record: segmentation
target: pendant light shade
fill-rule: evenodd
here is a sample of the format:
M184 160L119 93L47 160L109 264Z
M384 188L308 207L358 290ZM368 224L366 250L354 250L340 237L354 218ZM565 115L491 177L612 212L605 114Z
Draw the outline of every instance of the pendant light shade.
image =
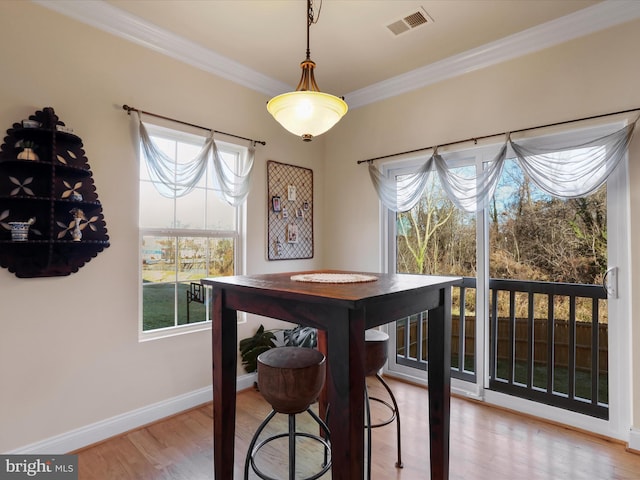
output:
M323 134L334 126L347 112L348 108L346 103L338 97L317 91L295 91L279 95L270 100L267 105L268 111L285 129L294 134L301 137L306 141L310 141L313 137Z
M348 106L344 100L331 94L320 92L315 80L314 73L315 63L310 59L309 38L309 27L314 21L314 17L311 0L307 0L308 17L307 22L307 43L306 60L301 62L302 76L295 91L282 94L271 99L267 104L267 110L286 130L301 137L305 141L311 141L313 137L323 134L334 126L348 112Z

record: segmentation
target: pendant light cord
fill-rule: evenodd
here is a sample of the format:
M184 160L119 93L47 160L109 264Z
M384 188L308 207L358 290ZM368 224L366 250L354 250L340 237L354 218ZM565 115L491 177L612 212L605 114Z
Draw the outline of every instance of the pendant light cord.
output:
M307 0L307 37L306 56L306 60L309 61L310 59L310 28L312 24L316 24L319 19L322 6L322 0L320 2L320 6L318 9L317 16L314 16L313 4L313 0Z
M313 9L311 0L307 0L307 35L306 56L306 60L309 61L310 59L310 27L313 22Z

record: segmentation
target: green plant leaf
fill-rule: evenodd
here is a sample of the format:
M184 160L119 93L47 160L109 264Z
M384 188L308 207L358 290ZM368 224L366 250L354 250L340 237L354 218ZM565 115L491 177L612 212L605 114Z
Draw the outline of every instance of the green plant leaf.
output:
M257 370L257 357L262 353L274 347L273 341L275 337L272 331L265 331L264 326L260 325L255 334L251 337L243 339L239 342L239 348L242 359L242 364L247 372L250 373Z
M317 331L314 327L299 326L288 331L286 336L287 340L286 345L291 346L313 348L317 346Z
M257 359L260 354L273 348L272 346L260 345L252 349L247 352L243 355L243 359L242 363L245 370L249 373L255 372L257 369Z

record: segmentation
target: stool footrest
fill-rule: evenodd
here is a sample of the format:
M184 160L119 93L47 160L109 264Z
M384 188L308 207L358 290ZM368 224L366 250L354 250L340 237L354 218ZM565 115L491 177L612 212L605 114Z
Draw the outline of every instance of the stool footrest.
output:
M331 457L330 459L331 448L329 438L329 430L325 422L320 419L309 407L306 411L314 420L319 425L324 436L317 435L306 432L296 431L295 420L295 414L288 414L289 422L288 432L272 435L258 442L258 438L267 425L276 414L276 410L272 410L270 414L265 418L256 431L249 446L245 463L244 479L248 480L249 468L253 470L256 475L264 480L282 480L282 478L271 477L266 474L256 465L255 458L259 451L269 443L278 439L289 437L289 460L288 464L289 472L289 480L295 479L295 442L298 437L308 438L318 442L323 445L324 455L324 460L322 464L322 468L316 474L301 480L316 480L326 473L331 467Z

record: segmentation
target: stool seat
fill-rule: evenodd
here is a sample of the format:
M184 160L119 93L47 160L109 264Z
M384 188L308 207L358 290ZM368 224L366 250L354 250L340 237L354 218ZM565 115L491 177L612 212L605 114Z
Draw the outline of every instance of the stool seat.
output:
M388 334L379 330L371 329L365 331L365 376L371 376L376 375L379 370L383 367L387 360L389 336Z
M262 395L278 413L295 414L306 411L309 406L316 401L325 381L326 367L325 356L319 351L311 348L289 347L277 347L264 352L258 356L258 386Z

